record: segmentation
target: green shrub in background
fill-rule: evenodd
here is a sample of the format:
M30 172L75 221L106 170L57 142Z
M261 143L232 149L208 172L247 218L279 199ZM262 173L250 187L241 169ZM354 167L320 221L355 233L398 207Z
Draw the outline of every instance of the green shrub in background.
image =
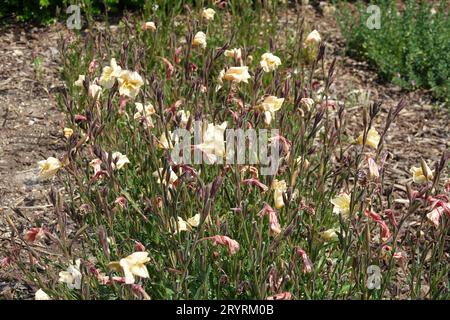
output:
M431 90L434 96L448 105L450 96L450 23L448 12L449 4L447 0L440 1L434 8L430 2L406 0L403 8L397 8L396 1L385 0L372 2L381 8L381 29L369 29L366 24L371 13L367 13L367 3L357 2L357 18L347 5L341 3L338 12L338 19L344 36L347 42L348 50L350 55L367 60L377 69L382 78L409 90L417 88L423 88Z

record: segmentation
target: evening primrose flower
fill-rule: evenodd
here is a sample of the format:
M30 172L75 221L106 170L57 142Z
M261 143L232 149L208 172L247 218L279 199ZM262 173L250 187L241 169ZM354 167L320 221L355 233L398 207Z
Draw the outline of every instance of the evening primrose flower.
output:
M287 185L284 179L280 181L276 179L274 179L272 183L272 188L274 191L274 198L275 208L277 209L281 209L285 204L284 205L283 195L287 190Z
M430 168L426 162L422 160L421 163L421 167L417 168L418 167L412 167L410 170L413 176L413 179L414 183L422 184L432 180L434 176L434 173Z
M214 20L215 10L214 10L211 8L207 8L202 11L202 17L207 20Z
M160 175L162 175L164 170L163 168L159 168L158 170L152 173L152 174L156 179L157 177L157 183L159 184L163 183L165 185L167 184L166 180L166 176L162 176L163 181L161 183ZM177 174L173 171L171 167L169 167L169 178L168 185L171 187L173 187L174 183L176 182L178 178Z
M81 289L81 283L82 275L80 271L80 265L81 261L82 260L78 259L75 261L75 265L69 265L69 266L66 271L61 271L59 274L59 282L61 283L65 283L69 289Z
M72 130L74 129L68 128L64 128L63 131L65 138L67 138L67 139L71 137L72 136L74 131Z
M348 217L348 216L350 212L350 208L351 196L346 193L342 193L330 201L334 205L333 212L337 214L342 214L343 217Z
M102 87L96 84L91 84L89 87L88 93L91 98L95 99L99 98L102 94Z
M45 160L42 160L38 162L38 164L40 168L39 176L43 179L47 179L53 177L58 171L60 169L64 166L62 164L57 158L51 157L50 157Z
M103 68L101 76L99 80L99 84L103 87L107 89L108 89L112 88L117 78L121 75L122 69L119 65L117 65L116 61L113 57L110 61L110 66L106 66Z
M265 123L269 126L271 122L274 115L276 111L280 110L281 107L284 101L284 98L278 98L274 96L269 96L264 99L264 100L258 107L258 109L264 113Z
M205 153L209 161L212 163L217 162L218 158L222 158L225 154L225 144L224 135L227 125L226 121L221 124L217 125L210 123L207 125L207 129L203 133L203 138L202 143L195 146L199 149Z
M175 230L174 234L176 234L182 231L189 231L194 227L198 227L198 226L200 223L201 214L197 214L192 217L188 219L186 221L182 218L178 216L177 219L177 230Z
M378 178L379 176L379 170L378 166L374 160L370 157L367 158L368 164L370 177L374 178Z
M309 33L304 42L307 45L317 45L322 41L320 33L316 30L313 30L313 31Z
M140 251L141 252L135 252L125 258L123 258L119 261L120 267L122 267L125 277L125 284L133 284L135 281L134 275L143 278L148 278L149 276L148 271L144 263L150 262L150 258L148 258L148 252L144 252Z
M264 53L261 58L260 64L264 71L267 72L273 71L277 69L280 64L281 66L281 61L279 57L276 56L271 53Z
M130 162L127 156L122 154L119 152L114 152L112 155L112 166L113 170L118 170L122 168L125 164L130 163Z
M153 128L153 124L151 116L156 113L154 106L150 103L149 103L144 107L142 103L137 102L135 103L136 111L134 117L135 120L139 120L143 121L145 127L148 127Z
M150 22L145 22L142 28L144 30L156 31L157 28L156 27L155 23L152 21L148 21Z
M366 142L365 144L370 147L376 149L378 148L378 145L380 141L380 136L376 130L372 128L367 132ZM362 132L359 136L357 142L358 140L358 144L363 144L363 139L364 133Z
M78 79L74 82L74 86L81 87L83 87L83 84L85 80L85 75L79 75Z
M144 82L142 78L137 72L133 72L126 70L122 71L118 79L119 85L119 91L120 95L126 96L131 98L135 98L139 92L140 87L144 84Z
M41 289L40 289L36 291L35 296L35 300L51 300L51 298Z
M339 240L338 234L336 233L337 229L332 228L330 229L329 229L319 233L322 239L327 242L334 242Z
M233 48L235 49L226 50L225 49L224 56L228 58L241 59L242 55L242 52L240 48Z
M200 47L204 49L206 48L207 44L206 39L206 35L205 33L200 31L196 33L192 42L192 46L195 47Z
M223 81L222 80L235 82L237 83L241 82L248 83L248 79L252 78L251 77L248 71L248 67L247 66L244 66L240 67L232 67L226 70L222 70L219 77L219 82Z

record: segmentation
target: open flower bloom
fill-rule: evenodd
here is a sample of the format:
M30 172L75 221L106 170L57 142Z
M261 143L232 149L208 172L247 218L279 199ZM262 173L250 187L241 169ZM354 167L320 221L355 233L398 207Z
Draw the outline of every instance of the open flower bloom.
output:
M264 99L264 100L258 107L258 109L264 113L264 119L266 124L269 126L274 116L275 112L281 109L281 107L284 101L284 98L278 98L274 96L269 96Z
M179 179L178 178L177 174L173 171L171 167L169 167L169 179L168 184L166 178L167 172L166 170L164 177L163 175L162 178L162 182L165 186L167 184L169 185L167 186L173 187L175 182ZM152 173L153 176L157 178L157 183L160 184L161 184L161 179L158 177L163 174L164 169L162 168L158 168L160 169Z
M344 217L348 217L350 212L350 208L351 196L346 193L342 193L330 201L334 205L333 212L337 214L341 214Z
M225 140L224 135L227 125L226 121L221 124L217 125L210 123L207 125L207 129L203 133L203 137L202 143L195 146L199 149L205 153L210 163L214 163L220 158L225 157Z
M40 289L36 291L35 296L35 300L51 300L51 298L41 289Z
M200 47L204 49L206 48L207 44L206 39L206 35L205 33L200 31L196 33L192 42L192 46L195 47Z
M421 167L417 168L418 167L412 167L410 170L413 176L413 179L414 183L422 184L432 180L434 176L434 174L425 161L421 161Z
M101 76L99 82L100 85L105 88L108 89L112 88L117 78L121 76L122 68L118 65L117 65L116 61L113 57L110 62L110 66L106 66L103 68Z
M114 152L112 155L112 166L113 170L118 170L122 168L125 164L130 163L130 162L127 156L122 154L119 152Z
M367 132L366 142L365 144L370 147L376 149L378 148L378 145L380 141L380 136L376 130L372 128ZM358 142L359 144L363 144L363 137L364 133L361 133L358 138Z
M192 217L188 219L186 221L182 218L178 216L177 219L177 230L173 233L176 234L182 231L189 231L194 227L198 227L198 226L200 223L201 214L197 214Z
M240 48L233 48L235 49L225 50L224 55L225 57L237 59L241 59L242 57L242 53Z
M232 255L238 252L240 248L240 247L239 243L235 240L232 239L227 236L216 235L207 239L211 239L215 245L222 245L227 246L229 253Z
M339 240L338 234L336 233L337 229L331 228L320 233L321 238L326 242L334 242Z
M53 157L49 157L48 159L44 160L38 162L40 169L39 175L41 179L47 179L52 177L57 173L59 169L61 169L63 165L62 164L58 159Z
M248 71L248 67L247 66L244 66L240 67L232 67L226 70L225 72L223 69L219 77L219 82L220 84L222 80L235 82L237 83L241 82L248 83L248 79L252 78L251 77Z
M260 64L264 71L267 72L273 71L277 69L281 64L281 62L280 58L276 56L271 53L264 53L261 58Z
M151 116L156 113L154 106L150 103L146 105L145 104L145 108L142 103L135 103L136 111L134 115L134 119L142 121L145 127L153 128L153 124Z
M66 139L67 137L67 139L71 137L74 131L72 130L74 129L69 128L65 128L63 129L63 133L65 137Z
M123 70L125 71L122 71L118 79L119 85L119 91L120 95L126 96L131 98L135 98L139 92L140 88L144 83L144 82L142 78L136 71L132 72L127 70Z
M142 28L144 30L156 31L157 28L156 27L155 23L152 21L148 21L150 22L145 22Z
M89 87L88 93L90 97L92 97L94 99L98 99L102 94L102 87L96 84L91 84Z
M207 20L214 20L215 11L211 8L207 8L202 11L202 17Z
M65 271L61 271L59 274L59 282L61 283L65 283L69 289L80 289L81 287L81 281L82 275L80 271L80 265L81 261L82 260L78 259L75 261L75 265L69 265L68 269Z
M79 75L78 79L74 82L74 86L81 87L83 87L83 84L85 80L85 75Z
M280 181L276 179L274 179L272 183L272 188L274 191L274 198L275 208L277 209L281 209L285 204L284 205L283 195L287 190L287 185L284 179Z
M142 278L149 278L148 270L144 264L151 260L148 257L148 252L135 252L127 257L121 259L119 263L124 273L125 277L125 284L134 284L135 280L134 276L138 276Z
M321 41L322 40L320 34L317 30L313 30L313 31L309 33L304 42L305 44L305 45L309 46L318 45Z

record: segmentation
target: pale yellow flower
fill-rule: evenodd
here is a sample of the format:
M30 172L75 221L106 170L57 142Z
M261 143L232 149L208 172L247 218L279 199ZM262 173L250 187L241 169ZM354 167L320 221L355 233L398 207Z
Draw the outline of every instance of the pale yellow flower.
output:
M302 160L304 159L300 156L295 159L296 166L297 164L299 167L302 163L303 161L303 165L304 169L308 169L310 165L310 162L306 159Z
M173 187L174 183L176 182L178 178L177 174L173 171L171 167L169 167L169 175L170 173L168 184L166 181L166 177L167 173L166 171L164 176L162 176L162 182L165 186L167 184L171 187ZM152 173L152 174L156 179L157 177L157 183L160 184L161 184L161 179L158 177L163 174L164 169L163 168L159 168L158 170Z
M78 79L74 82L74 85L78 87L83 87L83 84L85 80L85 75L79 75Z
M314 31L310 32L305 40L305 44L308 45L316 45L320 43L322 41L321 36L317 30L312 30Z
M334 242L339 240L338 234L336 232L337 230L333 228L327 230L326 231L320 232L320 235L323 240L327 242Z
M104 88L108 89L112 88L117 78L121 75L122 69L119 65L117 65L116 61L113 57L110 62L110 66L105 66L102 71L102 74L100 78L99 83Z
M130 163L130 162L127 156L122 154L119 152L114 152L112 155L112 163L111 163L113 170L118 170L122 168L125 164Z
M280 181L276 179L274 179L272 183L272 188L274 191L274 199L275 207L276 209L280 209L285 206L284 202L283 195L287 190L287 185L284 179Z
M96 84L91 84L89 87L88 93L93 99L97 99L98 98L102 95L102 87Z
M63 131L64 135L67 139L71 137L72 136L74 131L72 130L74 129L68 128L64 128Z
M150 22L145 22L142 28L143 30L147 30L156 31L157 28L156 27L155 23L152 21L148 21Z
M220 83L222 79L226 81L231 81L239 83L240 82L248 83L248 79L252 78L251 77L248 71L248 67L246 66L242 66L244 67L232 67L226 70L226 71L222 70L219 77L219 81Z
M214 10L211 8L207 8L202 11L202 17L207 20L214 20L215 10Z
M151 116L156 113L154 106L150 103L149 103L144 107L142 103L135 102L136 111L134 115L134 119L143 121L145 127L153 128L153 122Z
M167 137L165 132L162 133L159 140L157 147L160 149L172 149L174 146L175 143L176 145L179 141L179 137L175 135L175 133L168 130L168 132L170 139Z
M430 168L425 161L421 161L421 167L412 167L410 170L413 176L413 179L414 183L422 184L432 180L434 177L434 173Z
M190 218L186 221L180 217L178 215L177 220L177 230L175 230L174 234L176 234L183 231L189 231L194 227L198 227L198 226L200 223L201 214L197 214Z
M225 154L225 145L224 134L227 126L227 122L224 122L220 125L216 125L210 122L207 126L207 129L203 133L203 137L202 143L195 146L205 153L210 163L217 162L218 158L222 158Z
M81 261L82 260L78 259L75 261L75 265L69 265L68 269L65 271L61 271L59 274L59 282L61 283L65 283L69 289L78 289L78 291L81 287L81 283L82 275L80 271L80 265Z
M144 83L143 79L142 78L137 72L133 72L126 70L121 72L119 79L118 77L119 87L119 91L120 95L122 95L127 96L131 98L135 98L139 92L140 88Z
M351 197L347 193L343 193L331 200L331 202L334 206L333 211L334 213L339 214L339 213L344 217L348 217L350 212L350 207Z
M376 130L372 128L368 131L366 141L366 145L372 148L377 149L380 141L380 136ZM363 144L363 134L365 133L361 133L358 138L358 142L359 144Z
M267 96L263 101L258 107L259 110L264 113L265 123L269 126L274 116L276 111L280 110L282 105L284 101L284 98L278 98L274 96Z
M125 258L122 258L119 262L120 266L121 266L125 276L125 284L133 284L135 281L134 275L143 278L148 278L149 276L148 271L144 263L150 262L150 258L148 258L148 252L135 252Z
M40 289L36 291L35 296L35 300L51 300L51 298L41 289Z
M206 35L205 33L200 31L201 32L197 32L192 42L192 46L195 47L200 47L204 49L206 48L207 44L206 39Z
M281 62L280 58L276 56L271 53L264 53L261 58L260 64L264 71L267 72L273 71L277 69L281 64Z
M241 59L242 55L242 52L240 48L233 48L235 49L225 50L224 55L225 57L237 59Z
M47 179L53 177L63 166L61 162L56 158L52 157L47 158L49 159L39 161L38 164L40 168L39 176L43 179Z

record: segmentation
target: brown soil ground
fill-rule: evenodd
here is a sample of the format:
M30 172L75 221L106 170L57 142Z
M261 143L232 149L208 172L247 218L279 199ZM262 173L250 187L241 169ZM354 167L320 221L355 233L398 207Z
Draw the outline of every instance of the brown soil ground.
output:
M12 231L5 218L7 214L11 217L20 233L34 226L36 218L47 225L55 225L55 220L47 194L50 187L50 183L43 183L36 179L37 167L36 162L50 156L60 156L64 144L62 133L64 115L58 111L56 101L58 88L63 85L58 74L59 63L57 41L65 31L65 25L58 24L47 28L16 27L0 30L0 42L2 46L0 50L0 94L0 261L9 255ZM403 97L407 100L407 105L391 128L387 137L386 148L395 155L391 162L396 164L389 169L396 183L403 183L410 177L409 168L413 165L417 166L421 158L427 159L432 163L438 161L442 153L450 148L450 119L448 111L433 107L430 97L424 92L403 92L397 87L378 81L376 73L370 70L366 64L344 56L344 48L342 39L336 23L332 17L323 15L321 11L309 8L307 14L309 23L323 34L328 46L329 56L337 56L337 62L335 91L339 100L346 98L349 92L355 90L371 92L371 100L383 101L383 110L380 120L381 124L387 113L387 109L396 104ZM9 266L0 264L0 299L21 298L29 297L34 290L26 285L20 274ZM349 121L357 126L361 125L360 108L357 104L349 109ZM296 17L288 15L294 22Z

